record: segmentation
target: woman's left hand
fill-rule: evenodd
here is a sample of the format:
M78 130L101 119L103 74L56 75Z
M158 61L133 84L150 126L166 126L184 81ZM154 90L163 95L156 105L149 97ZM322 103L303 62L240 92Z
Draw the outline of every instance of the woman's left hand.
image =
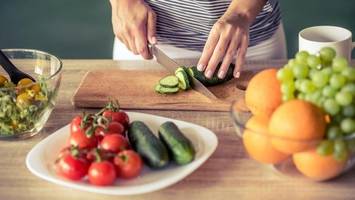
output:
M217 75L221 79L225 77L227 71L231 63L235 60L235 68L233 74L236 79L240 76L240 71L245 59L245 57L249 43L249 22L245 16L235 14L228 16L223 16L214 24L204 47L201 57L197 66L198 70L205 71L205 76L210 79L214 74L218 64L222 62Z

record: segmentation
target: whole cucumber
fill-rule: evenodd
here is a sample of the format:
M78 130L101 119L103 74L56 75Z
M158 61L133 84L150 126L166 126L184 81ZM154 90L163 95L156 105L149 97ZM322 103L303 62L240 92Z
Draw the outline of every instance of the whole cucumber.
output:
M221 63L219 63L212 78L208 79L209 78L205 77L204 72L199 71L196 66L191 67L190 69L188 68L187 67L188 73L191 77L192 76L200 81L203 85L208 86L212 86L221 84L230 80L233 79L233 73L235 66L234 64L230 64L230 65L225 76L226 77L222 79L218 78L218 76L217 74L219 70Z
M170 121L167 121L160 126L159 131L159 137L168 148L169 151L172 156L172 158L177 164L182 165L189 163L194 159L195 155L195 150L190 140L186 137L185 136L174 123Z
M141 155L144 161L149 167L154 168L161 168L166 166L169 162L169 156L167 148L164 145L152 132L142 121L133 121L130 125L128 131L128 137L129 141L133 148L137 153Z

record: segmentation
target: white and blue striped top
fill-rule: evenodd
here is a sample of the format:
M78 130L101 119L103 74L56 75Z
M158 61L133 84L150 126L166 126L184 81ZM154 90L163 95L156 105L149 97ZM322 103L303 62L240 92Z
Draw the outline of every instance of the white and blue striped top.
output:
M145 0L157 14L157 34L159 43L170 44L182 48L193 50L202 51L206 40L213 25L224 13L226 11L232 0ZM268 0L262 10L258 15L250 28L249 46L253 46L271 37L278 27L281 17L279 4L277 0Z

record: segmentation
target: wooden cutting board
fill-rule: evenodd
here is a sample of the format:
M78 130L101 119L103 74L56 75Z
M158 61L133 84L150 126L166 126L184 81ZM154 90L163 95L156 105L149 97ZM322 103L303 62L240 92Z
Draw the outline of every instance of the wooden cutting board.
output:
M122 109L150 109L173 110L191 110L214 111L228 111L232 101L238 98L242 98L244 91L238 88L245 88L249 80L255 72L251 71L244 71L241 79L233 80L217 86L209 87L210 91L218 97L218 100L211 100L193 89L186 91L181 91L175 94L167 95L158 94L154 91L154 87L161 78L169 74L165 69L153 70L142 70L107 69L101 70L90 71L85 75L73 97L72 101L76 107L99 108L104 106L107 102L109 98L118 99Z

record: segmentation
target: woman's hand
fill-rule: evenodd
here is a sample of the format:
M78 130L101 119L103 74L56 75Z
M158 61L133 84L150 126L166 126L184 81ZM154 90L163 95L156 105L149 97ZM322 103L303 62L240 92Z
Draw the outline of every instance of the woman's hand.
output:
M235 61L234 77L237 78L240 76L240 71L245 59L245 57L249 43L249 27L266 2L266 0L233 0L226 12L213 26L205 45L197 67L201 71L205 71L205 75L208 79L212 77L218 64L222 61L222 63L217 74L220 79L224 78L228 69L230 64Z
M223 17L218 20L213 26L205 45L198 66L198 70L205 71L205 75L207 78L211 78L215 71L218 64L222 62L217 75L221 79L225 77L226 73L228 70L229 66L233 61L235 59L236 66L234 70L234 77L239 77L239 72L242 65L243 65L249 42L249 26L247 22L240 16L236 16L234 17Z
M156 16L153 10L142 0L110 0L111 5L112 9L112 21L114 33L119 40L126 45L126 47L136 55L140 54L143 58L148 59L152 58L148 48L148 41L152 44L156 44Z

